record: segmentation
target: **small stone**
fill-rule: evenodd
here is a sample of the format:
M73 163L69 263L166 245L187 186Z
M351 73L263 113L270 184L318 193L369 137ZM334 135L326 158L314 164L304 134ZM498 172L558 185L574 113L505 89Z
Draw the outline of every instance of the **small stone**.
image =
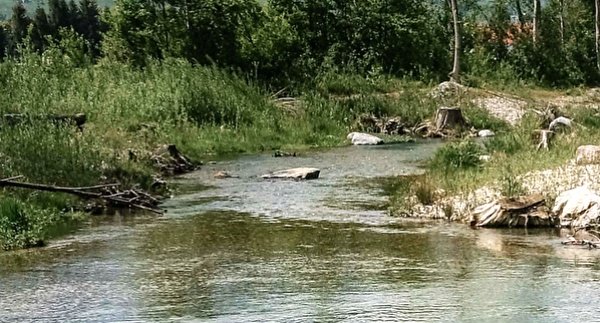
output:
M481 137L494 137L495 135L495 133L493 131L489 130L482 130L478 132L478 136Z

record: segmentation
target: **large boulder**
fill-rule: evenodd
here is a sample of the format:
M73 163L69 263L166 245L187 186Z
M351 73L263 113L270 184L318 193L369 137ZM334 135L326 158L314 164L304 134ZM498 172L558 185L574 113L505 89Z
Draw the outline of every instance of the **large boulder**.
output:
M280 171L275 172L261 176L264 179L286 179L305 180L318 179L320 174L320 170L316 168L306 168L297 168Z
M564 227L585 227L592 224L597 224L600 213L600 197L584 187L580 187L560 194L557 198L552 212L557 215L560 221L560 225Z
M545 200L543 196L537 194L529 196L516 198L504 198L481 206L475 209L472 214L470 219L471 225L479 227L545 227L552 226L554 222L545 205Z
M347 139L351 140L353 145L376 145L383 144L383 140L382 139L375 136L363 133L353 132L348 135Z
M600 163L600 146L588 145L578 147L576 157L576 163L580 165L591 164L596 164Z
M449 82L444 82L440 84L436 87L431 94L431 97L435 99L446 99L461 95L462 93L466 92L467 88L459 83L453 82L447 81Z

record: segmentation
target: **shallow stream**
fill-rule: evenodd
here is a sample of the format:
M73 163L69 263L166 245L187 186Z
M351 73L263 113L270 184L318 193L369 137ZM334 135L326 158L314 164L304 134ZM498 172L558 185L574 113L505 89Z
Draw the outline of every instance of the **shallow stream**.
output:
M52 241L48 247L0 254L0 322L389 322L412 321L487 322L583 322L600 321L600 251L561 246L561 233L557 230L475 230L461 224L391 218L383 210L386 201L378 185L369 185L367 179L420 172L419 164L442 144L436 140L406 144L371 147L353 147L313 152L297 158L274 158L267 155L248 156L222 161L174 181L182 193L167 202L168 214L158 218L150 215L94 217L76 232L64 238ZM298 166L319 167L322 171L321 179L307 182L259 180L258 176L268 172ZM214 180L213 173L223 170L241 178Z

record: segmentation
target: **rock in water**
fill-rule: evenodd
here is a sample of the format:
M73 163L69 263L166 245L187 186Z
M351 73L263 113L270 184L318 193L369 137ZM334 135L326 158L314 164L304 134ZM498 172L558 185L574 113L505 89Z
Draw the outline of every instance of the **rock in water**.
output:
M489 130L482 130L478 132L478 136L481 137L494 137L495 135L495 133L493 131Z
M550 123L549 130L552 131L556 132L557 131L570 129L572 126L572 122L570 119L563 117L559 117L554 120Z
M544 205L545 201L544 197L540 195L529 196L516 198L505 198L480 206L473 211L470 221L472 225L480 227L543 227L552 226L554 222L553 218L549 215L547 210Z
M600 146L586 145L588 146L582 146L578 147L576 157L576 163L580 165L591 164L596 164L600 163Z
M320 174L320 170L316 168L295 168L293 169L285 170L272 173L261 176L264 179L288 179L305 180L318 179Z
M225 171L218 171L218 172L214 174L214 178L220 179L233 178L240 178L237 176L231 175L231 174Z
M566 227L584 227L593 224L597 224L600 213L600 197L584 187L578 187L578 188L562 193L557 197L553 211L559 218L561 226Z
M353 145L374 145L383 144L383 140L382 139L375 136L363 133L353 132L348 135L347 139L353 140L352 141Z

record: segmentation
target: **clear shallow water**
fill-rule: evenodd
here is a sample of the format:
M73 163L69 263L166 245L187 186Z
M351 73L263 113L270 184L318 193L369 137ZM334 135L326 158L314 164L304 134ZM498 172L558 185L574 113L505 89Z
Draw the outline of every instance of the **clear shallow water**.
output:
M379 204L379 192L360 185L345 184L350 175L367 176L415 170L413 162L425 156L437 143L415 145L413 151L396 146L393 150L366 148L339 150L352 167L358 159L377 164L363 168L328 167L336 151L322 152L303 160L253 156L214 165L215 169L237 170L243 178L219 181L212 179L212 169L207 169L181 180L183 185L209 185L214 188L176 198L169 202L170 212L161 218L150 216L119 216L94 218L77 234L51 243L47 248L0 254L0 322L388 322L413 321L482 322L592 322L599 316L600 252L561 246L561 232L556 230L474 230L460 224L391 219L381 211L336 207L334 201L350 201L356 196ZM324 169L322 180L312 182L261 182L255 178L264 171L307 164ZM384 168L378 157L389 157Z

